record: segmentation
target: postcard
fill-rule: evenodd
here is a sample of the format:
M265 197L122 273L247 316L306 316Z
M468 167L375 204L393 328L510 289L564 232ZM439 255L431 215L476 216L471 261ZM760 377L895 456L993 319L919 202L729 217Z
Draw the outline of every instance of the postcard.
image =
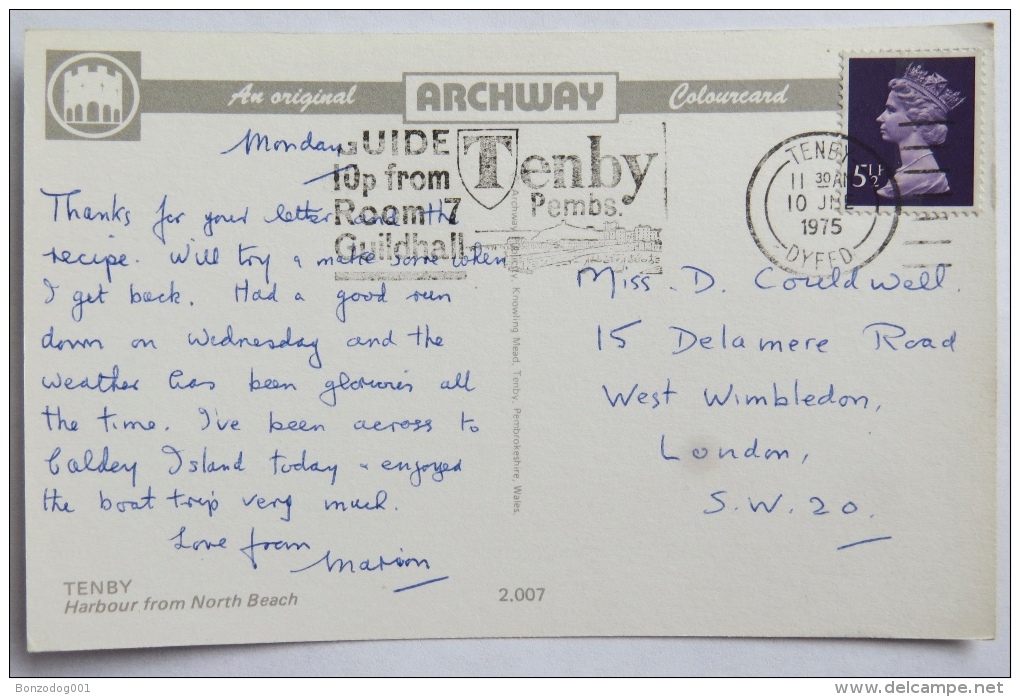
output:
M991 25L805 31L492 35L281 35L41 31L26 36L24 218L25 471L28 649L34 651L306 641L469 637L662 636L992 638L995 627L995 228Z

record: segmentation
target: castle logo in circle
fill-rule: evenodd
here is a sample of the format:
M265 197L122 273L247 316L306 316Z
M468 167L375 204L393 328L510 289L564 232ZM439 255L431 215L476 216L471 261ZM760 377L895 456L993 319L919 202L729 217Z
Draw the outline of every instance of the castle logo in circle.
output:
M139 106L139 85L134 73L122 60L106 53L90 52L74 54L58 65L50 74L47 89L47 100L50 116L69 136L90 139L102 139L116 136L132 125L137 115Z

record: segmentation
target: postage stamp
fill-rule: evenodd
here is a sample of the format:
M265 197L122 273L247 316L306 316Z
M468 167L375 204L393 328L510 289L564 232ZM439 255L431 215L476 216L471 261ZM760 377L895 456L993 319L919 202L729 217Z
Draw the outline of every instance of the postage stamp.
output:
M874 190L880 207L895 206L894 188L899 190L900 206L907 210L918 209L972 211L977 207L980 169L976 160L980 151L975 121L976 103L981 97L978 81L978 59L976 55L931 52L870 56L849 55L845 57L844 82L844 126L850 138L847 177L860 185L848 188L847 203L851 206L867 206ZM890 166L876 171L859 167L868 149L879 154Z

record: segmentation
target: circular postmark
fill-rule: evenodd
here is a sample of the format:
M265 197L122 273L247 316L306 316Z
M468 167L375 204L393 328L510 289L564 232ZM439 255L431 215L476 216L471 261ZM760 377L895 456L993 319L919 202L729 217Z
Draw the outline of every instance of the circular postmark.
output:
M839 272L849 272L870 262L884 250L896 229L900 212L900 197L893 178L894 197L879 198L875 184L880 173L892 171L869 146L838 132L810 132L791 137L772 148L757 165L748 184L746 199L747 224L757 246L774 265L792 273L811 276L825 276ZM850 207L847 203L847 194L853 188L856 198L872 198L874 203Z

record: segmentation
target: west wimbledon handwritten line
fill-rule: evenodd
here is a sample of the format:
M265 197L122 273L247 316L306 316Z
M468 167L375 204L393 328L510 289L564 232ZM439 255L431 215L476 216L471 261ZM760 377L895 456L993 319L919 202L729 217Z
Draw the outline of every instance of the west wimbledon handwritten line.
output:
M885 540L892 539L892 536L883 536L881 537L871 538L858 541L843 545L837 548L837 551L845 549L859 545L873 542Z
M440 577L404 587L396 589L392 592L397 593L404 591L412 589L430 584L448 579L450 576L444 576Z

